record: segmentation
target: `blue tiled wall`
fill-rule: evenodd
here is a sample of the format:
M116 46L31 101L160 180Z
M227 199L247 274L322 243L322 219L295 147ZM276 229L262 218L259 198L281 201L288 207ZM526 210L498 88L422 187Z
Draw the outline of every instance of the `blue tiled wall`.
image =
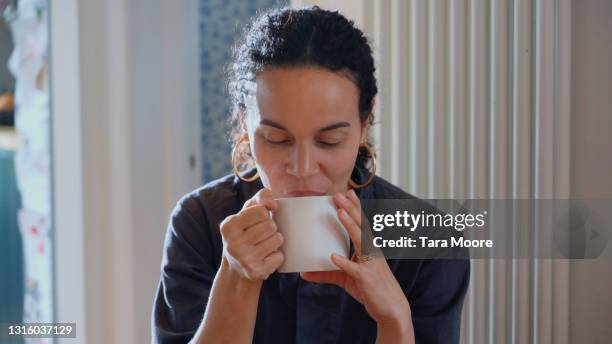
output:
M206 182L222 176L231 173L231 161L230 157L231 147L227 135L228 130L229 108L228 96L225 88L226 80L224 69L230 58L230 49L249 20L257 11L268 7L286 5L287 1L266 0L231 1L212 0L200 0L200 70L202 130L201 138L203 159L203 181Z

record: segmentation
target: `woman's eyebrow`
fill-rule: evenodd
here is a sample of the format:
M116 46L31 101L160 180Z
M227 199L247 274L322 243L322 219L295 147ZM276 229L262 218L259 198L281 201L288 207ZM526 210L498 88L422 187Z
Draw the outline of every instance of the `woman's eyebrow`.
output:
M283 130L288 131L285 127L280 124L270 120L265 119L261 119L263 120L260 120L260 125L265 125L270 126Z
M350 123L346 122L339 122L325 127L319 130L319 131L323 132L324 131L328 131L340 128L346 127L350 127Z
M319 130L320 132L333 130L336 129L346 127L350 127L350 123L346 122L342 121L344 122L340 122L329 125ZM288 131L285 127L280 124L270 120L264 119L260 120L260 125L265 125L274 127L283 130Z

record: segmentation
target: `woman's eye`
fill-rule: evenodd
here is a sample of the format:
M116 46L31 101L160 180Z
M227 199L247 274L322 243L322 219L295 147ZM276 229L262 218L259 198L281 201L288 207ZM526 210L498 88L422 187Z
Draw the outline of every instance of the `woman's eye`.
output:
M265 138L265 139L268 143L275 144L284 144L289 142L289 140L285 139L277 139Z
M342 141L329 142L331 141L319 141L320 144L326 147L331 147L338 146L341 142Z

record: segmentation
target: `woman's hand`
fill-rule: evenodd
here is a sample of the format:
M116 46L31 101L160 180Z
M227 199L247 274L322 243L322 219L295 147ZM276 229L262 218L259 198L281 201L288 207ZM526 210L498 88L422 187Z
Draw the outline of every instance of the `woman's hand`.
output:
M220 226L223 243L223 250L221 266L214 279L203 319L190 343L251 343L253 339L258 303L263 280L276 270L284 260L282 253L278 251L283 239L269 213L279 208L277 202L272 198L270 190L264 188L245 203L241 211L224 219Z
M339 193L333 198L338 208L339 219L347 230L355 249L355 253L350 260L338 255L333 254L331 260L342 270L338 271L306 272L300 274L302 278L311 282L336 284L341 287L354 298L363 304L369 315L376 321L379 328L379 341L385 341L381 336L388 338L392 341L404 338L401 342L414 342L414 337L409 304L400 286L382 254L371 256L369 260L360 259L361 255L361 202L352 189L345 195ZM380 333L385 330L387 335Z
M223 240L223 258L229 266L229 270L250 281L259 281L267 279L284 261L284 255L278 250L283 242L283 236L277 231L277 227L270 215L270 211L277 211L278 203L272 197L271 190L264 188L247 201L239 213L227 217L220 225L220 229Z

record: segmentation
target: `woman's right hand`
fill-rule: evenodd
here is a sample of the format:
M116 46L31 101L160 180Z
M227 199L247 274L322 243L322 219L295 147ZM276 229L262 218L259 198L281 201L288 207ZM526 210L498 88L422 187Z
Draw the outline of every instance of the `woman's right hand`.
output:
M278 209L278 203L273 198L269 189L262 189L244 204L243 208L237 214L226 217L220 225L223 244L223 249L221 266L214 279L204 317L190 343L252 343L262 282L280 266L284 260L282 253L278 250L283 243L283 239L269 213ZM233 325L228 327L228 323Z
M245 203L241 211L224 219L220 225L220 229L223 241L223 259L227 261L231 272L237 273L241 277L251 281L261 281L266 279L284 262L284 255L278 250L284 241L282 236L277 230L276 224L271 217L270 211L276 211L279 203L273 199L271 191L265 187Z

